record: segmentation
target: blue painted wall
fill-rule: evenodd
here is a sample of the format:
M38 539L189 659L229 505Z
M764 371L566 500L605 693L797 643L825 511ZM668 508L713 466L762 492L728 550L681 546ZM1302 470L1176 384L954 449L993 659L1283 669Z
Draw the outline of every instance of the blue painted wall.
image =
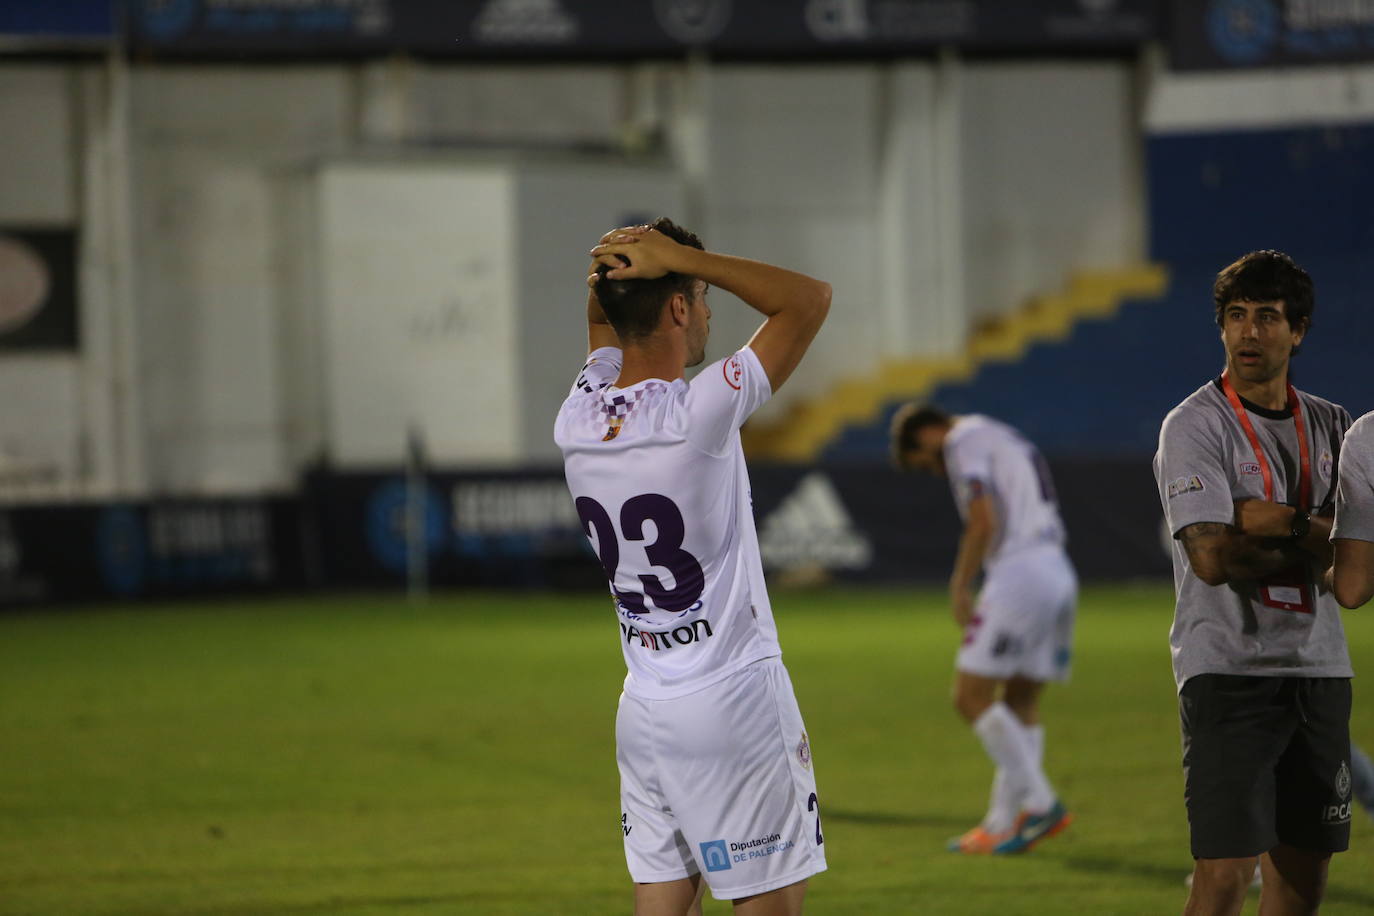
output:
M1260 247L1286 250L1313 275L1317 295L1313 330L1294 363L1294 381L1300 387L1345 405L1356 416L1374 409L1374 324L1369 277L1374 260L1374 125L1157 136L1146 141L1151 258L1170 265L1171 285L1163 300L1128 302L1112 320L1082 322L1065 343L1034 346L1019 363L988 365L966 384L940 386L930 399L953 412L985 412L1004 419L1021 429L1048 454L1063 456L1148 456L1154 451L1160 422L1171 407L1221 370L1223 359L1210 296L1215 272L1240 255ZM878 423L847 429L824 455L830 461L867 463L887 461L886 427L896 403L885 406Z

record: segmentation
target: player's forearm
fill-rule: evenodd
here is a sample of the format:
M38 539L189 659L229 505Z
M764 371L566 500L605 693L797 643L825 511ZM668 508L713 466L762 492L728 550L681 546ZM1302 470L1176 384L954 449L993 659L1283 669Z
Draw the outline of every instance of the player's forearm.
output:
M1340 605L1348 609L1360 608L1374 596L1374 574L1369 570L1347 570L1338 566L1333 568L1331 580L1331 589Z
M1220 560L1226 582L1249 582L1261 579L1290 567L1303 558L1292 545L1276 544L1271 539L1254 537L1237 533L1222 547Z
M829 306L831 291L829 284L795 271L758 261L684 246L679 253L681 264L672 266L674 270L694 276L733 294L769 318L785 312L808 312L823 318Z
M1329 515L1310 515L1307 533L1299 539L1291 539L1298 513L1296 507L1255 499L1243 499L1236 502L1235 526L1242 534L1265 539L1281 539L1290 538L1289 545L1306 554L1324 568L1330 565L1332 557L1330 543L1332 520Z
M1338 602L1344 607L1350 609L1361 607L1374 597L1374 542L1342 538L1337 538L1332 542L1334 558L1333 567L1327 571L1327 581Z
M965 528L961 538L954 568L950 578L950 590L970 589L981 569L992 539L992 530L990 526L978 524L971 524Z
M587 302L588 348L589 352L605 347L620 347L618 335L609 322L595 294L589 293Z
M1329 567L1333 560L1333 548L1330 538L1333 520L1329 517L1312 516L1310 520L1310 527L1306 536L1295 542L1295 546L1314 560L1319 567L1324 568Z

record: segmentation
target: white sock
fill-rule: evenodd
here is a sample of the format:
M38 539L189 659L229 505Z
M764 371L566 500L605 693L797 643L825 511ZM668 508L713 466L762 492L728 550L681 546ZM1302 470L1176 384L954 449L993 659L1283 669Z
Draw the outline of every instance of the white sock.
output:
M1028 794L1022 805L1027 809L1037 813L1048 810L1056 800L1056 796L1049 782L1044 770L1045 732L1043 725L1039 724L1029 726L1022 723L1022 729L1030 744L1036 771L1044 782L1046 795L1036 801L1044 800L1043 807L1034 806Z
M991 705L973 724L973 729L982 742L986 751L999 767L1007 771L1006 778L1021 789L1021 807L1032 813L1044 813L1054 804L1055 796L1040 766L1035 759L1035 750L1030 736L1026 734L1026 729L1004 703L998 702Z
M1006 769L998 765L993 781L988 811L981 825L990 833L1002 833L1012 828L1021 809L1025 788L1010 778ZM1043 770L1044 730L1043 725L1026 726L1017 719L1030 743L1033 762Z
M990 833L996 834L1005 832L1011 829L1020 810L1020 797L1023 793L1022 789L1014 784L1005 768L999 765L996 769L990 795L989 807L982 824L983 828Z
M1023 724L1022 728L1030 741L1033 753L1033 758L1037 766L1043 769L1045 734L1043 724L1027 725Z

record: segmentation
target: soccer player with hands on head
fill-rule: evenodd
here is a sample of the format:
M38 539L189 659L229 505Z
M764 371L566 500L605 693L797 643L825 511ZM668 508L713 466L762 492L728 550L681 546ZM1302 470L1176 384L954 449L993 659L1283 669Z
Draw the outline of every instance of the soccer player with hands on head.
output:
M829 285L791 270L704 250L697 237L664 218L647 225L612 230L593 248L587 307L589 354L557 416L554 433L578 515L608 580L627 674L615 721L621 792L621 826L637 916L699 914L705 885L743 916L792 916L801 912L808 879L827 867L811 748L781 653L762 567L739 428L792 374L824 321L830 302ZM705 297L711 285L730 291L766 318L746 345L686 380L685 369L704 363L711 311Z

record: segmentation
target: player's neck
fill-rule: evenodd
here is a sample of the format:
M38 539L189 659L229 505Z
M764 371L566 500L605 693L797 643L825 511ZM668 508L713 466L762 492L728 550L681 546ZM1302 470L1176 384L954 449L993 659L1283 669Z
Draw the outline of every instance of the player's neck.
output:
M659 379L670 381L683 377L686 359L685 347L676 341L651 340L644 343L626 346L622 352L622 370L614 383L616 387L623 388L648 379Z
M1249 402L1265 409L1282 410L1288 406L1287 390L1288 386L1288 378L1286 369L1270 379L1256 381L1246 380L1233 371L1227 371L1228 378L1239 396Z

